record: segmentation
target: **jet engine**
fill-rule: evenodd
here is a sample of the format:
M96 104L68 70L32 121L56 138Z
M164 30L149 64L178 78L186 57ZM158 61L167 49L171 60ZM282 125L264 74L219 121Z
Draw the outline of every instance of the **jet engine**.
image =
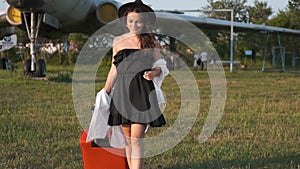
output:
M18 26L18 25L22 24L21 13L19 10L11 6L10 6L7 8L6 19L9 23L10 24L14 26Z
M4 13L4 14L0 16L0 26L4 27L7 26L16 26L21 25L22 21L21 16L21 12L17 9L10 6L6 9L6 13Z
M105 24L114 20L118 18L118 9L120 5L121 4L115 1L104 1L98 5L96 9L96 16L98 20L99 20L101 24Z

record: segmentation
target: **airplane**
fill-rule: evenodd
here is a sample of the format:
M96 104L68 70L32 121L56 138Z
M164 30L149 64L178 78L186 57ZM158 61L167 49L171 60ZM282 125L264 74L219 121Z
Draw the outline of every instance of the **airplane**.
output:
M2 37L16 32L14 28L17 27L26 30L30 41L31 69L32 73L35 71L36 57L36 40L38 36L42 36L54 39L70 33L86 33L91 34L107 23L117 18L117 11L121 3L113 0L63 0L59 1L45 0L7 0L0 2L2 4L0 5L8 7L4 11L0 12L0 19L1 35Z
M8 7L4 11L0 12L0 21L1 35L10 35L15 33L14 27L18 27L27 31L28 36L30 40L31 70L33 72L35 71L36 55L36 40L38 36L44 36L50 38L55 38L70 33L84 33L91 34L108 23L117 19L117 12L122 3L114 0L61 0L57 1L49 0L7 0L5 1L0 1L0 5ZM162 22L172 22L172 16L180 17L201 29L220 29L225 30L234 27L234 31L243 31L266 32L282 34L289 34L295 36L300 36L300 31L284 28L262 25L252 24L215 19L185 15L184 11L172 12L160 10L155 12ZM234 63L232 59L230 63Z

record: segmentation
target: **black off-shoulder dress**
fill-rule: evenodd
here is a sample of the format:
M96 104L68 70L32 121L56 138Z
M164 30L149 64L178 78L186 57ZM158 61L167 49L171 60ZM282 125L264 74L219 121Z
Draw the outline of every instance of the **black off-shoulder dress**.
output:
M114 57L114 63L117 68L117 75L114 86L114 90L112 99L110 107L110 113L108 121L108 125L113 126L127 124L149 124L153 127L160 127L166 124L165 118L161 112L158 102L153 81L146 80L143 76L145 71L151 70L154 60L150 53L140 49L123 49L118 52Z

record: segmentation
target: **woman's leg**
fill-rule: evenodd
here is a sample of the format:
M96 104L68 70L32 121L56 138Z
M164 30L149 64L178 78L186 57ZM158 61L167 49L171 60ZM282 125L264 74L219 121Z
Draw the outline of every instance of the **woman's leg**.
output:
M123 125L122 128L125 136L126 136L125 140L126 138L126 145L125 150L127 162L130 169L132 168L131 163L131 154L132 150L131 145L131 126L129 125Z
M144 150L144 144L143 139L144 137L145 125L141 124L132 124L131 127L131 151L132 149L131 156L131 169L141 169L143 168Z

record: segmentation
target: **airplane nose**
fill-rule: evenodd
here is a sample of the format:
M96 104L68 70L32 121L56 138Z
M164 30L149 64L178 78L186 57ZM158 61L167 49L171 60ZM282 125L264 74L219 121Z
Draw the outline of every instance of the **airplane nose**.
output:
M6 0L8 4L9 4L15 8L16 8L22 11L33 11L38 10L42 8L44 4L43 0Z

